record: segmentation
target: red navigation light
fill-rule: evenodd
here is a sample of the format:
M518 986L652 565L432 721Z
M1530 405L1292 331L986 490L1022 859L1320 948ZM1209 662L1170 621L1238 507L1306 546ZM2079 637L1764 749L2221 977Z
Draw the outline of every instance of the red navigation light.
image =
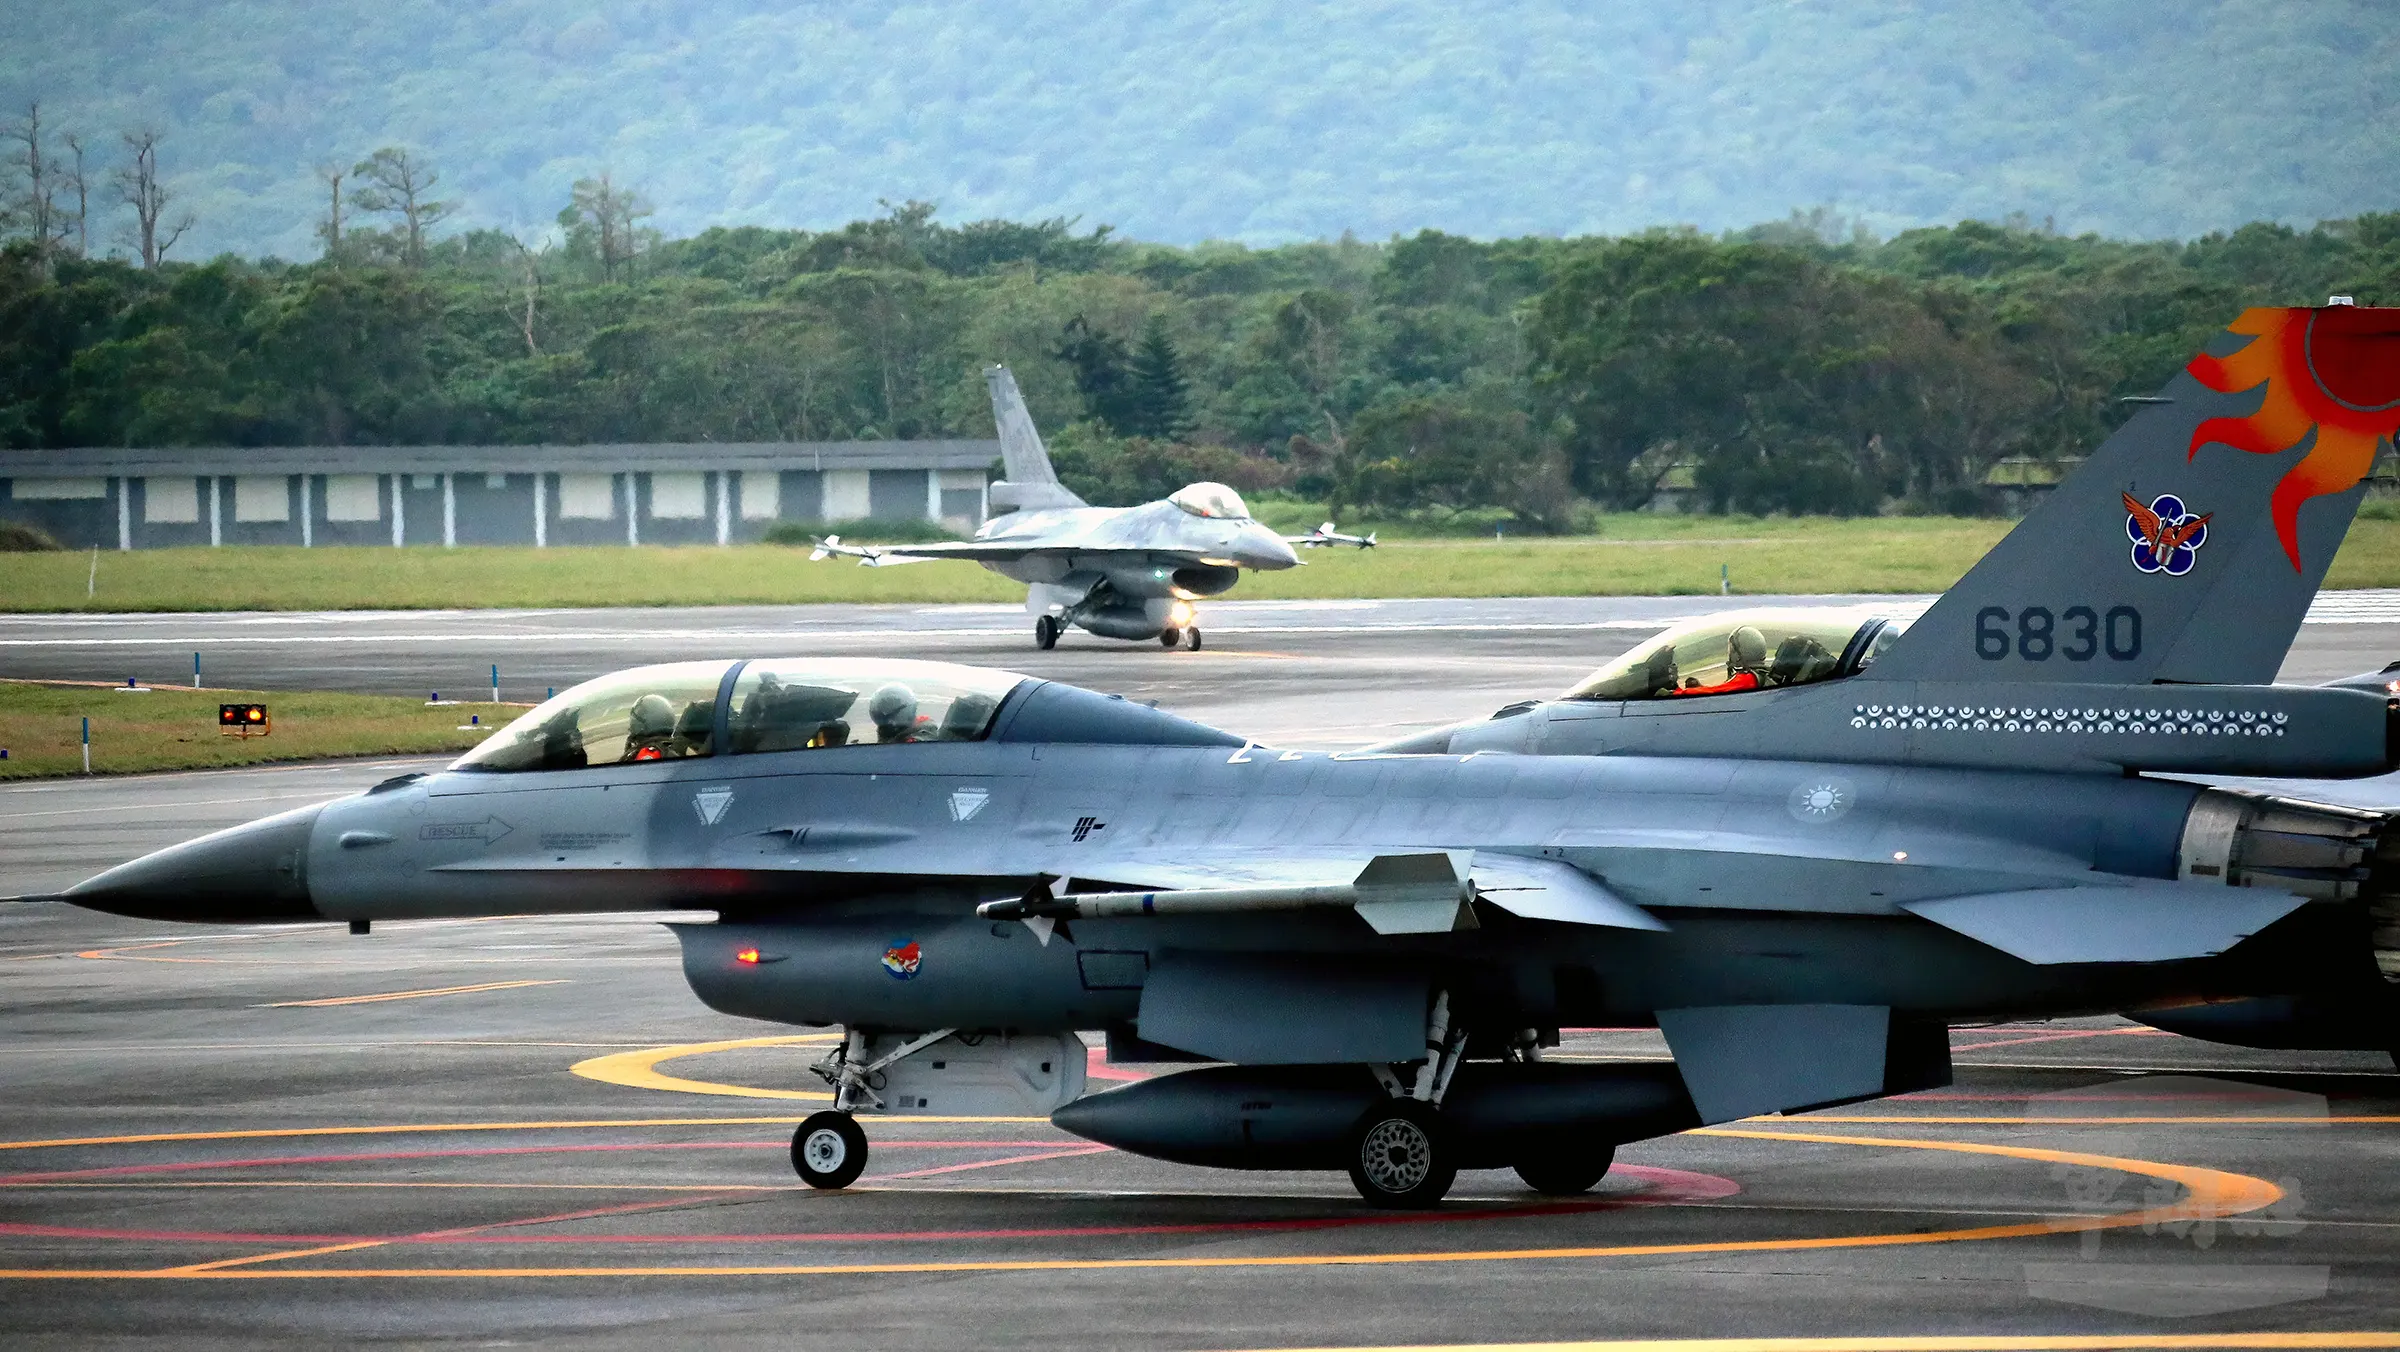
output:
M735 961L746 964L756 964L762 959L759 950L755 948L749 948L736 952Z

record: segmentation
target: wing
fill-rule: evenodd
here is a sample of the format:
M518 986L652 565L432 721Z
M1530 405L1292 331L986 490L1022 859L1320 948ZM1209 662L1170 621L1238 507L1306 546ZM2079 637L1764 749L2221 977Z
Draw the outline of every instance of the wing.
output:
M1036 540L1014 541L962 541L904 545L866 546L841 544L831 536L812 552L812 559L835 555L858 558L863 566L882 567L941 560L1008 563L1042 555L1067 556L1090 559L1114 555L1128 555L1163 561L1198 563L1209 557L1205 551L1164 548L1108 549L1065 543L1050 543Z
M2128 491L2121 494L2123 504L2138 524L2145 538L2155 550L2161 548L2161 540L2164 529L2162 521L2152 509L2132 496Z
M2213 512L2187 520L2170 531L2165 532L2164 544L2167 549L2171 550L2184 544L2205 527L2213 517Z

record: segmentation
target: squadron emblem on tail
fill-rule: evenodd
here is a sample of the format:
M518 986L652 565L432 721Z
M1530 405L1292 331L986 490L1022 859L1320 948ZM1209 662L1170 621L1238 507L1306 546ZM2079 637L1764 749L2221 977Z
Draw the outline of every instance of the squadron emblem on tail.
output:
M2127 491L2120 496L2128 514L2126 529L2132 544L2131 556L2135 567L2145 573L2163 572L2177 577L2189 572L2196 559L2196 552L2207 540L2207 527L2214 514L2189 515L2180 497L2162 493L2146 505Z

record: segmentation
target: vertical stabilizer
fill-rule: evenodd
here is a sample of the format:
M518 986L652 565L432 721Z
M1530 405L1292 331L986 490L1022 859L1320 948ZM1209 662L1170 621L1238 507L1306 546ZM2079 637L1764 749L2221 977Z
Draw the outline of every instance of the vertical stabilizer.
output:
M2271 683L2353 517L2375 459L2400 425L2400 309L2343 306L2254 309L2246 312L2045 498L1864 675L1871 678L2145 684L2153 682Z
M991 486L990 500L994 506L1018 510L1085 506L1083 501L1060 484L1011 372L1004 365L988 366L985 371L1007 479Z

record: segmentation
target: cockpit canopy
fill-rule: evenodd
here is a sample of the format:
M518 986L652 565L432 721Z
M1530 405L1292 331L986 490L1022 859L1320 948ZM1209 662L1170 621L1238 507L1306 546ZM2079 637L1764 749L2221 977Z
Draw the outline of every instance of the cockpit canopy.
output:
M1630 700L1682 698L1806 684L1855 674L1881 655L1906 627L1906 622L1847 608L1743 609L1698 617L1673 626L1606 665L1559 698L1574 700Z
M1170 496L1168 500L1186 512L1203 518L1237 520L1249 520L1250 514L1245 503L1233 489L1220 483L1203 481L1187 485Z
M664 664L619 671L571 688L519 718L452 766L455 770L489 772L553 770L708 756L885 744L980 740L987 734L1003 699L1026 678L1018 674L947 663L875 659L789 658ZM722 691L726 707L721 720L717 706Z

